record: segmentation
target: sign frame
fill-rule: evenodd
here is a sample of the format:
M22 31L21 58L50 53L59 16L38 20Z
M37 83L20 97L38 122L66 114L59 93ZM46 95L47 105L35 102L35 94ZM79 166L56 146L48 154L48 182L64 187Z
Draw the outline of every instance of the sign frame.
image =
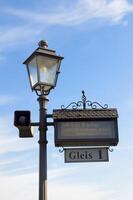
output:
M94 147L92 148L65 148L64 151L64 162L67 163L81 163L85 162L83 163L92 162L107 162L109 161L108 148L109 147ZM70 154L72 154L73 158L68 158L68 154L72 153ZM104 156L104 158L101 157ZM92 157L94 156L95 158Z
M76 110L72 110L68 109L70 110L54 110L53 116L54 120L55 146L58 147L66 147L85 146L116 146L118 143L119 138L118 137L118 124L117 120L118 116L117 111L116 109L96 109ZM96 123L100 121L105 122L109 122L109 121L113 122L114 130L114 136L113 136L110 138L104 137L106 138L92 138L94 137L83 138L81 134L81 138L61 138L59 132L59 123L72 122L96 122Z

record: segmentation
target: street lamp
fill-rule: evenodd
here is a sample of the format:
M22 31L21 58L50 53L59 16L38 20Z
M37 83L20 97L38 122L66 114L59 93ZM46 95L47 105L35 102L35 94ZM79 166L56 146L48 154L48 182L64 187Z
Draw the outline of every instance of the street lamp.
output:
M39 144L40 148L39 153L39 200L47 200L47 137L46 135L48 122L47 124L47 106L46 106L48 101L47 96L49 94L50 90L54 88L56 85L57 80L59 72L61 61L63 57L57 55L55 51L50 49L48 49L48 43L42 40L38 43L39 47L25 60L23 64L25 64L27 67L28 74L31 87L32 91L35 91L36 93L39 97L38 99L40 111L39 123L31 123L31 125L35 126L39 126Z
M48 47L48 43L45 41L42 40L38 43L39 47L24 61L23 65L24 63L27 67L28 74L31 87L32 90L36 90L34 91L39 95L43 95L41 94L48 95L50 91L50 90L56 86L56 84L59 72L61 61L64 58L55 54L57 53L53 50L46 48Z

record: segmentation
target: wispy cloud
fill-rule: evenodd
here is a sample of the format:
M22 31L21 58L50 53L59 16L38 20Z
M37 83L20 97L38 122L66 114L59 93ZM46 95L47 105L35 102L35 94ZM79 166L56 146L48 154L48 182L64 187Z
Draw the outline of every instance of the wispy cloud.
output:
M0 149L0 154L5 153L11 152L15 152L33 149L36 148L37 148L36 140L32 138L33 139L20 139L19 136L19 132L17 128L13 126L13 117L12 115L10 116L4 116L0 117Z
M53 180L57 180L57 177L59 181L59 178L67 176L78 172L79 168L78 170L78 167L64 167L66 168L61 168L48 170L48 176L50 180L52 179Z
M48 13L45 12L41 13L36 10L32 11L28 10L24 10L9 8L4 11L8 13L8 14L16 16L24 20L27 20L32 23L44 23L45 25L50 24L68 25L66 26L74 25L78 25L85 22L89 21L93 19L101 19L115 23L121 21L127 13L133 12L133 4L130 3L126 0L110 0L112 1L104 0L96 0L98 1L90 0L78 0L76 4L75 2L75 7L71 8L62 7L62 9L57 8L55 13L49 11Z
M96 0L98 1L90 0L74 0L75 4L72 2L68 3L72 6L67 7L62 1L60 7L57 3L54 8L48 10L36 8L30 9L21 9L13 7L5 7L1 8L0 12L12 18L12 23L7 25L6 24L2 27L0 27L0 51L2 51L8 47L13 47L17 45L24 44L24 40L31 41L41 35L48 26L54 25L71 27L71 26L75 27L87 22L88 23L95 19L95 23L100 20L106 24L117 24L121 23L125 26L127 26L129 22L125 21L125 16L129 13L133 13L133 4L129 3L128 0ZM18 25L13 25L16 20L21 23Z
M9 133L7 137L7 134L5 137L3 136L0 137L1 142L0 143L0 155L1 153L14 152L18 152L26 150L29 150L37 148L36 141L32 139L32 141L29 139L30 140L26 139L28 140L20 139L18 136L18 131L15 130L15 128L14 128L14 132L16 132L16 137L13 133L13 130L11 133L10 131L10 136L11 136L9 139ZM6 131L3 128L4 132Z
M37 199L37 182L38 178L37 173L33 174L28 174L16 176L6 176L0 177L0 189L1 187L0 194L0 199L7 200L13 197L14 200L18 200L17 199L21 200L25 199L29 200L33 200ZM7 189L8 187L8 191L7 193Z
M7 95L0 95L0 105L5 105L14 103L16 99L15 97Z
M8 47L13 47L19 44L24 44L24 40L27 40L28 38L29 41L33 39L33 37L37 36L40 32L40 30L36 29L35 29L32 27L29 28L28 24L27 26L23 25L25 26L21 26L11 27L5 28L5 27L1 30L0 31L0 51L3 51L3 49L7 49L7 47L10 48Z
M19 139L17 132L16 133L16 137L11 134L6 137L0 137L0 176L3 175L7 174L10 175L22 174L32 172L37 169L37 162L36 163L37 157L36 151L38 154L38 146L37 141L33 140L33 139L29 141L28 139L22 140ZM33 158L34 156L34 160Z
M66 200L70 199L75 200L82 200L80 199L88 200L88 197L93 200L104 200L109 199L109 200L113 199L114 195L114 191L112 191L109 187L97 185L95 184L85 184L79 183L81 184L76 183L73 185L70 183L64 183L63 181L63 184L58 182L54 183L50 181L48 185L48 198L51 200L58 199L62 199ZM7 200L11 197L14 197L14 200L18 200L17 199L21 200L25 199L29 200L33 200L37 199L38 193L38 175L37 173L33 173L31 174L27 174L16 176L1 177L0 182L0 189L1 187L0 198L6 200ZM8 187L8 193L7 190L7 185L11 187Z
M56 186L54 183L54 185L52 184L50 189L48 190L53 192L49 192L49 196L50 200L59 199L63 199L65 200L70 199L75 200L79 200L83 199L84 200L88 200L88 198L92 200L103 200L107 199L109 200L113 199L114 193L110 188L104 186L93 184L84 184L80 183L80 184L75 183L74 185L70 183L68 184L64 183L62 184L56 183ZM60 192L57 192L58 191Z
M132 200L132 192L131 194L132 185L129 184L128 188L124 188L121 192L118 187L117 183L115 188L115 184L114 180L113 183L112 187L110 182L107 182L106 185L101 184L91 183L89 179L88 178L88 183L76 182L74 184L66 182L63 179L61 183L56 178L56 182L50 181L48 183L48 199L52 200L57 199L61 199L66 200L70 199L75 200L88 200L88 198L92 200L106 200L106 199L110 200L114 199L115 200L123 200L125 199ZM38 173L30 173L32 174L27 174L12 176L6 176L0 177L0 198L4 200L7 200L13 197L13 200L24 200L22 199L29 200L34 200L38 198ZM8 193L7 190L7 186L9 186L8 189Z

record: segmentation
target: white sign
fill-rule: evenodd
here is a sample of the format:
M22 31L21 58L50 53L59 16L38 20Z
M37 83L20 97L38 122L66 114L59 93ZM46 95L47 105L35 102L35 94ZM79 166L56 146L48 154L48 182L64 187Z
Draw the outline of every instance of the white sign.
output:
M71 149L67 148L69 149L65 149L65 161L66 163L73 162L98 162L109 161L108 156L108 148L84 148L78 149L80 148L73 148Z

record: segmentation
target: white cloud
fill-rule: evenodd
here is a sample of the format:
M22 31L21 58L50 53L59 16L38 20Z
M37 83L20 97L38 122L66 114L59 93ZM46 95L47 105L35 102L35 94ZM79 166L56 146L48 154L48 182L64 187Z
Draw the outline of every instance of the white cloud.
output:
M51 179L54 180L52 179L57 180L58 177L58 181L60 177L64 177L70 175L74 173L77 173L79 169L76 167L67 167L65 168L61 168L48 170L48 176L51 181Z
M11 104L15 102L15 97L6 95L0 95L0 105L4 105Z
M69 200L67 199L76 200L82 200L80 199L87 200L89 199L94 200L103 200L107 199L110 200L112 196L113 192L106 187L103 187L98 185L77 183L73 184L67 184L65 183L61 184L57 183L57 185L55 184L50 185L50 187L49 191L53 191L51 192L49 192L49 199L51 200L58 199Z
M0 177L0 199L5 200L11 199L16 200L32 200L36 200L38 196L37 195L37 182L38 178L37 174L24 174L26 175L12 176L6 176Z
M40 32L40 30L36 29L33 27L27 26L29 25L25 25L23 26L9 27L5 28L5 27L0 30L0 51L3 51L3 49L7 49L8 48L13 47L19 44L25 44L24 40L32 41L34 36L35 38Z
M27 139L23 138L19 138L19 132L17 128L13 126L13 116L9 116L11 115L7 116L2 116L0 119L0 176L6 174L20 174L31 171L36 169L38 162L37 163L35 162L37 158L35 155L36 155L35 151L37 151L38 153L37 133L34 138ZM34 156L34 159L32 159L32 156Z
M12 116L7 116L9 115L5 116L1 115L3 116L0 116L0 138L1 142L0 145L2 142L2 140L6 139L12 131L13 129L12 130L12 125L10 125L14 123L12 122L11 121Z
M56 182L55 182L48 180L48 199L51 200L56 200L54 199L62 200L60 199L66 200L70 199L71 200L82 200L80 199L87 200L89 199L94 200L125 200L125 199L132 200L132 185L128 185L121 190L113 181L113 186L109 183L105 184L106 185L100 184L91 183L89 179L88 178L88 183L82 183L80 180L79 182L75 181L74 183L69 182L65 182L62 178L62 181L58 181L56 178ZM38 199L38 173L33 173L29 174L20 175L12 176L6 176L0 177L0 199L5 200L11 199L16 200L34 200ZM126 186L126 182L125 185Z
M102 186L91 184L81 184L76 183L73 185L70 183L59 183L58 181L54 183L50 181L49 180L48 187L48 199L51 200L58 199L69 200L67 199L75 200L79 200L83 199L84 200L88 200L88 196L91 200L100 200L111 199L113 192L108 188L104 186ZM29 200L34 200L38 198L38 174L36 173L31 173L33 174L28 174L16 176L4 176L0 178L0 189L1 187L0 198L3 200L13 199L14 200L24 200L22 199Z
M13 124L13 117L12 115L10 116L2 116L0 119L0 154L8 152L16 152L20 151L33 149L37 148L37 145L36 138L32 138L28 139L19 138L19 131Z
M17 152L21 151L34 149L38 147L36 146L39 145L35 143L37 143L33 138L31 139L20 139L18 135L18 132L17 131L13 131L16 132L16 136L15 138L14 134L10 133L10 137L9 139L9 135L5 137L4 136L0 137L0 154L2 153L13 152ZM15 130L15 127L14 128Z
M79 0L75 6L76 7L71 8L67 8L65 7L61 9L56 8L57 11L54 13L53 11L48 13L45 12L43 13L38 12L37 10L35 11L26 10L8 9L5 10L8 14L16 16L22 19L26 19L27 20L31 23L40 23L49 24L70 25L75 25L83 23L93 19L101 19L116 23L122 20L127 13L133 12L133 4L131 4L126 0L110 0L112 1L104 0L96 0L98 1L90 0Z
M30 9L31 10L25 9L20 9L8 7L3 7L0 11L4 14L12 17L12 22L18 20L22 25L17 26L8 25L0 28L0 52L8 48L13 47L19 44L25 45L25 40L29 42L34 40L43 33L45 28L51 25L70 26L74 26L82 24L86 22L90 22L91 20L95 19L95 24L99 20L107 24L121 24L126 27L129 23L124 18L126 14L133 12L133 5L126 0L76 0L78 1L68 3L72 6L67 7L62 3L55 5L54 10L49 8L50 9L46 11L41 8L41 12L38 8Z

